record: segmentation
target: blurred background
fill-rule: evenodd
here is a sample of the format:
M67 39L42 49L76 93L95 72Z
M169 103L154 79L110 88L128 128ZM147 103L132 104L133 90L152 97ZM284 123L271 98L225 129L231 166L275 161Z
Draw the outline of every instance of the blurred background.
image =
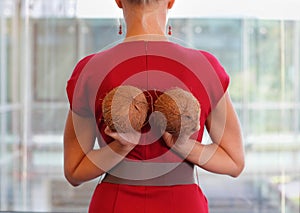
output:
M209 173L198 168L199 183L207 196L212 213L300 213L300 23L300 0L239 0L214 0L210 1L196 0L177 0L169 15L169 23L173 29L173 39L194 48L206 50L216 55L231 76L230 92L241 122L245 139L246 165L244 173L237 179ZM0 0L0 195L0 211L59 212L86 212L89 200L97 180L85 184L77 188L71 187L63 177L63 142L62 137L68 105L65 91L66 83L77 61L86 55L100 51L122 41L123 37L118 34L122 13L115 5L113 0Z

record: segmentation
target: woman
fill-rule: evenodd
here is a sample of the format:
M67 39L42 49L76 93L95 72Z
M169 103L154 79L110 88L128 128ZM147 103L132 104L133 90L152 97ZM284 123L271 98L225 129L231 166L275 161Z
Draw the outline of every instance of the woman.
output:
M206 52L186 48L170 42L165 34L167 11L172 8L175 0L116 0L118 7L122 9L126 25L126 37L124 42L104 51L86 57L78 63L67 85L67 91L71 109L67 118L64 136L64 165L65 177L73 186L77 186L85 182L106 174L104 179L97 186L90 203L89 212L117 213L128 212L134 213L147 212L151 213L168 212L176 213L189 212L208 212L208 205L205 197L194 179L194 164L210 172L238 177L244 166L244 156L241 131L238 119L227 91L229 80L228 76L215 57ZM157 92L162 92L174 86L187 89L197 98L201 105L200 130L191 135L182 135L178 137L166 132L159 134L148 123L140 132L122 133L114 132L105 125L102 118L101 104L104 97L110 90L123 84L129 84L144 90L150 107L157 97ZM205 145L201 143L204 128L207 128L213 143ZM100 145L100 149L94 148L96 139Z

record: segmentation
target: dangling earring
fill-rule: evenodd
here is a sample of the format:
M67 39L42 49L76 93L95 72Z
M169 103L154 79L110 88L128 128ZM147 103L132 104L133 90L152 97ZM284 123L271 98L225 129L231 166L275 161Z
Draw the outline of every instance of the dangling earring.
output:
M118 18L119 27L119 31L118 34L121 35L122 35L123 32L121 20L122 19Z
M169 24L168 29L168 35L172 35L172 28Z
M123 31L122 33L122 24L120 24L119 27L119 35L122 35Z

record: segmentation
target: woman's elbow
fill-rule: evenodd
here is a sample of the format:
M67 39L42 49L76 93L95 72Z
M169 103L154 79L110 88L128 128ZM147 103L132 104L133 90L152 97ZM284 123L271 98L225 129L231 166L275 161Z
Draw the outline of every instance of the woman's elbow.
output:
M81 184L71 178L66 176L65 176L67 181L74 187L76 187L80 185Z
M240 162L236 164L234 171L233 169L232 171L229 175L232 177L236 178L243 172L245 165L245 163L243 159L241 162L240 160Z
M77 180L76 179L74 176L73 172L70 171L66 169L64 171L64 175L67 181L74 187L76 187L80 185L82 183Z

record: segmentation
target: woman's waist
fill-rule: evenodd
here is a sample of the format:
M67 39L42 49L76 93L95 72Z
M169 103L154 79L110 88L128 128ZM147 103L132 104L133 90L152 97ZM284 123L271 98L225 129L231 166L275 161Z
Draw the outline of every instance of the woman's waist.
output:
M120 163L106 174L106 175L102 182L106 182L118 184L133 185L158 186L165 186L176 185L191 184L196 183L194 175L194 165L189 163L185 161L182 162L170 163L146 162L142 161L127 161L127 160Z

